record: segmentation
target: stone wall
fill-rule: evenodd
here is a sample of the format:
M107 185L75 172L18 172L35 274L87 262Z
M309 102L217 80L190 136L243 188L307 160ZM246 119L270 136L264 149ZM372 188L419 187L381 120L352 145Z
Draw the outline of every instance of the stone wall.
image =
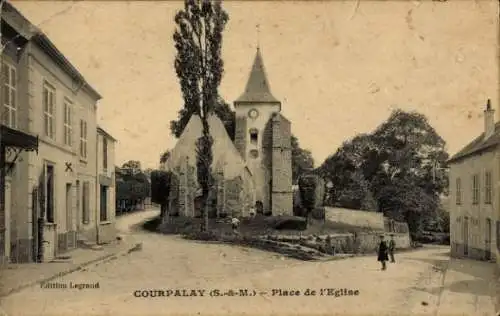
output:
M339 208L324 207L325 211L325 220L335 222L343 223L354 226L371 228L382 231L385 229L384 220L383 214L378 212L371 212L355 210Z
M271 199L273 215L285 214L288 215L293 215L293 201L292 178L292 166L291 143L291 123L280 114L275 114L272 118L272 154L271 158L272 166L272 195Z

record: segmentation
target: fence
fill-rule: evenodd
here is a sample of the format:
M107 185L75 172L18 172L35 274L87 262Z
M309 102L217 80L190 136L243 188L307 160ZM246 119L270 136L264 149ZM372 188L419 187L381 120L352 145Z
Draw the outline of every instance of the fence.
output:
M409 233L409 228L408 224L404 222L400 222L384 217L384 229L386 232L397 233Z

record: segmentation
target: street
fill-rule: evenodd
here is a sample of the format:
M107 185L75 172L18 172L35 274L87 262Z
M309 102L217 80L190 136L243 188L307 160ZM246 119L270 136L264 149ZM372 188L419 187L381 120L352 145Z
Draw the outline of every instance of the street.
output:
M128 215L117 220L117 226L125 238L142 243L142 249L121 257L98 264L51 282L53 286L35 286L7 297L0 303L6 315L148 315L171 314L275 314L360 314L383 315L421 314L492 315L494 308L491 302L494 294L493 279L488 283L482 275L483 268L478 270L475 262L465 261L455 265L463 271L451 271L447 247L429 247L422 250L402 253L396 257L397 263L388 265L388 271L381 271L375 255L327 262L305 262L289 259L268 252L224 245L208 244L187 241L175 236L166 236L138 230L137 224L157 214L157 211L146 211ZM57 288L57 285L98 284L99 288ZM461 275L462 279L446 281L443 275ZM249 296L235 295L241 289L247 289ZM485 265L489 270L490 264L476 262Z

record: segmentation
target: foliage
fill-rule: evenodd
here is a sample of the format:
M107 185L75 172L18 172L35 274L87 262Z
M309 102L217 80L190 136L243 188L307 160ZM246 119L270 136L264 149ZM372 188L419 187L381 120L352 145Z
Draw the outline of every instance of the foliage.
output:
M292 166L292 183L297 184L300 176L312 170L314 166L314 161L312 157L312 153L308 150L301 148L297 137L293 135L291 136Z
M428 122L424 115L414 112L407 112L400 110L395 110L386 121L381 124L372 134L361 134L343 144L335 154L326 159L319 169L320 173L332 182L333 186L330 190L328 204L344 207L369 210L380 210L386 215L396 220L403 220L407 222L412 232L421 230L426 218L436 218L440 194L447 194L448 180L448 170L446 164L448 157L445 147L445 142Z
M170 158L171 154L170 150L167 150L163 152L160 156L160 164L162 164L166 163L169 158Z
M151 189L149 181L149 176L142 171L141 170L141 165L139 161L131 160L122 165L122 168L115 167L116 187L116 200L120 201L124 200L133 205L143 202L151 193Z
M298 181L300 196L301 205L308 213L313 210L316 206L317 201L316 198L316 189L318 182L317 176L313 175L307 175L299 178Z
M203 193L203 210L206 220L205 227L208 223L208 207L211 189L213 182L211 171L212 159L212 148L213 140L210 134L208 118L217 108L216 103L220 100L218 90L223 72L223 62L221 57L222 39L222 33L228 20L228 15L222 8L220 0L213 1L205 0L198 1L194 0L185 0L183 10L178 11L175 17L176 29L173 36L177 53L175 61L175 68L180 84L184 101L184 106L180 113L184 126L192 115L199 115L203 127L202 134L196 143L198 181ZM182 131L183 127L173 122L174 131Z
M169 195L170 187L170 179L172 175L170 172L168 172L157 170L151 171L151 198L152 202L162 205L167 203Z

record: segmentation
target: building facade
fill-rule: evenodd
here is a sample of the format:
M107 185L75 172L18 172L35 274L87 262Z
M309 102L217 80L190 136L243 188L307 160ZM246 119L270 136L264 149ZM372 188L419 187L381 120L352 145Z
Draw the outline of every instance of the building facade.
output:
M3 125L38 137L37 152L22 151L17 156L14 151L6 152L5 160L9 170L5 172L4 208L6 232L4 257L13 262L50 261L58 254L77 247L79 239L98 241L97 234L100 221L98 210L99 206L98 153L97 102L102 98L87 82L74 66L68 61L49 39L18 12L13 6L6 2L2 11L2 40L8 45L2 57L4 113L10 113L3 119Z
M456 257L466 257L481 260L496 260L499 264L500 235L499 209L500 203L500 146L500 123L495 123L495 112L491 106L490 100L488 100L484 114L484 132L461 150L449 160L450 170L450 196L449 203L451 254Z

